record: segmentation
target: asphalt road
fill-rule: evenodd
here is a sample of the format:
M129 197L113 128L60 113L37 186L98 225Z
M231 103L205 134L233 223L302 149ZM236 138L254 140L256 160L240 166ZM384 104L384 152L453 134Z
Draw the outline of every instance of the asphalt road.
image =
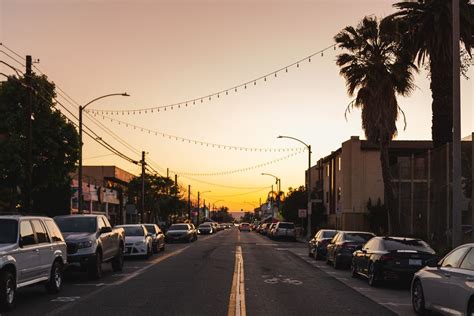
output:
M297 253L305 251L306 244L294 242L275 242L257 234L233 229L209 236L201 236L198 241L190 244L167 244L165 252L156 255L149 259L138 259L126 260L123 273L113 273L109 265L104 265L104 277L98 281L89 281L86 275L76 272L70 272L62 290L58 295L47 295L42 287L25 288L18 292L17 305L8 315L229 315L393 315L392 311L364 295L327 273L302 259Z

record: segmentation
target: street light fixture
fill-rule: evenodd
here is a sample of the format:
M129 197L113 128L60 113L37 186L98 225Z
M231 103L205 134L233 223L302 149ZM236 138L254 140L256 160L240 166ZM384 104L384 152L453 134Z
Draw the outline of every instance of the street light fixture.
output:
M79 163L78 186L78 213L82 214L82 194L83 196L82 187L82 148L83 144L82 139L82 117L84 109L89 105L94 102L104 98L115 96L131 96L125 92L126 93L116 93L104 95L94 99L87 103L83 106L79 106Z
M199 224L200 208L200 195L205 193L209 193L211 192L209 189L208 191L204 191L202 192L198 191L198 199L197 203L198 203L197 207L198 209L197 216L197 220L196 222L198 226ZM205 201L204 199L204 203L205 205Z
M266 173L261 173L261 175L265 175L273 177L276 179L277 191L277 203L278 213L280 210L280 201L281 183L281 179L276 176L272 174ZM273 213L273 204L272 207L272 219L275 217Z
M308 240L311 236L311 182L311 145L309 145L299 139L289 136L283 136L281 135L276 138L285 138L292 139L301 143L307 147L308 151L308 180L305 184L306 189L307 193L307 236Z

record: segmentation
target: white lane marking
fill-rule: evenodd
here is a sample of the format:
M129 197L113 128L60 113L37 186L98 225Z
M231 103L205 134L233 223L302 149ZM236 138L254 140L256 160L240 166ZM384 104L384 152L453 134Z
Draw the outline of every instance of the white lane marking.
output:
M100 283L96 284L92 283L87 284L88 283L84 284L74 284L72 285L79 286L91 286L100 287L106 285L105 283Z
M78 296L71 296L69 297L56 297L56 298L51 300L51 302L62 302L66 303L73 302L81 298Z
M228 316L246 316L245 294L244 273L244 268L242 250L240 244L236 249L235 262L233 278L231 291L229 301Z

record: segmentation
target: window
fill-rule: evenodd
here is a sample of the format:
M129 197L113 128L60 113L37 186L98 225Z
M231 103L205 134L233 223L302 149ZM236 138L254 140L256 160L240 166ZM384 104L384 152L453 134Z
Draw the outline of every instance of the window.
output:
M458 267L460 262L460 261L469 248L465 247L464 247L457 249L452 252L446 257L444 258L442 263L441 266L444 267Z
M49 232L49 234L52 240L52 242L60 242L64 241L64 239L59 229L53 220L45 220L44 222Z
M327 173L327 177L331 176L330 175L330 168L329 163L326 167Z
M95 233L97 230L97 222L95 217L72 217L67 216L63 217L56 217L55 220L62 232L82 232Z
M103 227L107 227L106 226L102 218L103 217L99 217L98 219L97 217L98 224L98 228L99 232Z
M31 222L35 231L37 238L38 243L49 243L49 238L47 234L45 229L39 220L32 220Z
M471 249L462 262L460 266L461 269L474 270L474 248L471 248Z
M18 223L16 220L8 219L0 219L0 244L15 244L17 241Z
M367 242L364 246L363 249L368 250L377 250L378 246L378 240L375 238L373 238Z
M338 157L338 170L341 171L342 169L342 158L340 157Z
M22 246L27 246L36 244L36 241L32 226L30 222L25 220L26 221L21 221L20 226L20 236L22 244Z

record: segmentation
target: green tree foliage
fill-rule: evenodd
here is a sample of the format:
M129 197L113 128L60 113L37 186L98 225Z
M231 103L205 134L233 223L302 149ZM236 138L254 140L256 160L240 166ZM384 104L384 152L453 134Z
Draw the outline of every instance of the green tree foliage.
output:
M394 209L395 196L391 181L391 177L389 165L388 145L397 132L396 122L401 110L398 104L396 95L408 96L414 88L413 79L413 72L417 70L416 66L412 63L410 54L405 51L393 24L388 20L381 24L374 17L365 17L356 28L348 26L335 36L335 40L339 47L347 51L337 56L337 64L340 68L340 73L346 80L347 91L350 96L355 95L355 100L349 105L348 112L353 107L362 109L362 127L368 140L380 146L380 157L384 187L384 199L389 217L389 226L393 232L397 232L399 228L397 215Z
M63 115L54 109L55 86L44 76L38 76L34 75L32 81L33 94L32 105L33 120L32 125L32 177L33 181L32 188L33 209L35 213L43 213L50 215L65 213L69 210L71 173L75 170L78 157L78 134L73 124L69 123ZM24 79L17 79L11 76L7 81L0 83L0 111L2 118L0 122L0 211L22 211L23 204L22 199L25 191L26 149L26 107L28 95L28 89Z
M432 137L435 148L441 146L452 141L453 115L453 107L452 98L453 94L452 75L453 58L452 53L452 25L451 0L424 0L422 1L406 1L393 4L399 10L385 19L395 22L403 40L406 51L411 52L413 60L417 60L419 66L427 61L431 81L430 88L432 92ZM474 42L474 6L470 0L460 0L460 39L469 56Z
M211 214L211 219L214 221L221 223L231 223L235 220L234 219L230 213L228 207L222 206L221 208L216 211L212 211Z
M251 223L253 222L254 218L254 213L252 212L246 212L243 214L245 215L240 218L240 222Z
M387 213L383 204L379 198L375 206L370 198L369 199L366 206L367 210L366 217L369 223L370 229L373 232L378 235L382 235L386 234L388 230L387 223Z
M296 189L290 188L289 187L288 192L281 209L281 214L284 220L296 223L298 223L302 220L298 218L298 209L307 209L307 194L304 186L300 186L300 187Z
M142 217L142 221L153 222L158 222L159 219L166 221L170 221L170 216L180 216L185 215L186 203L182 198L182 189L174 184L174 181L169 178L150 174L145 174L145 213ZM130 201L134 202L138 205L141 205L140 196L141 198L141 175L131 180L128 186L128 194Z

